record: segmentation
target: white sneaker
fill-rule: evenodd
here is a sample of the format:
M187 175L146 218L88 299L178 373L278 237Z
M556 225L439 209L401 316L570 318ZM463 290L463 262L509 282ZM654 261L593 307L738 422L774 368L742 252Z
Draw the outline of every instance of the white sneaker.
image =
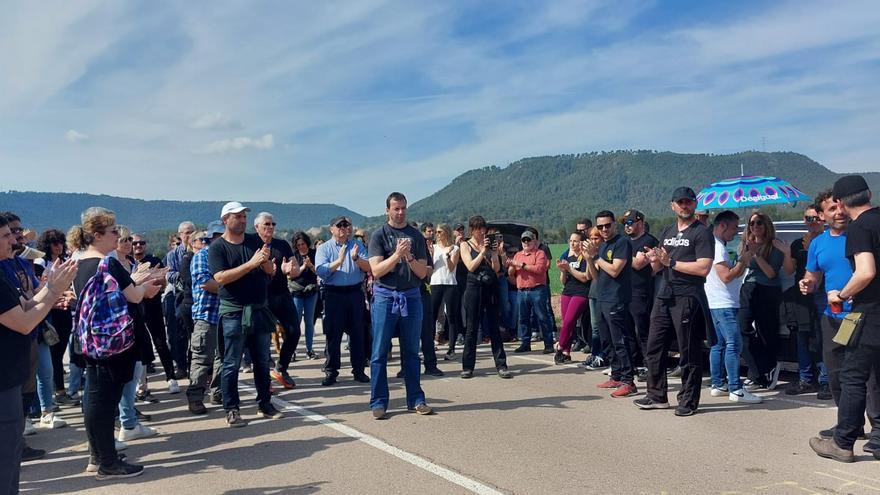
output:
M609 367L602 371L603 375L605 375L610 376L612 372L612 369L613 368Z
M753 394L744 388L738 389L740 390L733 391L729 393L729 400L733 402L739 402L749 404L758 404L763 402L762 398Z
M729 394L728 386L725 384L719 387L712 385L710 391L710 395L713 397L722 397Z
M172 379L167 382L168 386L168 390L169 394L176 394L180 392L180 388L176 380Z
M67 426L67 423L63 419L56 417L54 413L51 413L41 416L39 422L36 426L42 429L52 429L61 428Z
M115 440L115 449L117 452L125 450L128 448L127 444L121 441L117 440Z
M134 428L131 429L121 428L118 434L117 439L120 441L125 442L143 438L147 438L159 435L157 430L138 423Z
M37 433L31 420L31 419L26 417L25 419L25 423L23 433L24 436L28 436L33 435Z
M768 375L768 383L767 390L774 390L778 384L778 380L781 369L780 363L778 361L775 367L771 369Z

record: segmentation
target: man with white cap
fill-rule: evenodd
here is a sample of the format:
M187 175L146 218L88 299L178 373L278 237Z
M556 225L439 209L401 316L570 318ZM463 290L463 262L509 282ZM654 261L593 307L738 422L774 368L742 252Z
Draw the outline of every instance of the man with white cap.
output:
M270 249L257 235L245 233L248 208L237 202L228 202L221 209L221 218L225 227L225 233L210 244L208 256L209 268L220 287L219 328L222 333L225 348L221 377L221 387L227 425L231 427L240 427L246 425L239 412L238 375L242 354L245 347L250 351L254 365L254 379L257 392L258 414L263 417L277 419L284 415L271 404L271 395L269 389L269 339L275 325L275 319L268 307L268 286L276 267L270 256Z

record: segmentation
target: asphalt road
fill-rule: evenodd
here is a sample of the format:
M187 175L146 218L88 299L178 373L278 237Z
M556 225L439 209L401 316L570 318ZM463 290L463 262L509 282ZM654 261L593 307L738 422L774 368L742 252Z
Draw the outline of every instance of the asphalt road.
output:
M487 345L481 345L475 379L459 379L460 362L439 362L445 378L423 377L422 386L437 414L422 417L405 410L402 379L393 378L400 361L394 360L389 366L392 401L388 421L374 421L368 408L369 386L354 382L344 369L336 386L321 387L320 360L299 360L291 366L298 387L275 396L276 404L287 416L279 420L256 419L252 375L242 375L242 414L250 423L243 429L226 428L222 410L210 404L208 416L189 415L184 394L168 395L160 374L151 381L153 392L162 402L138 406L153 419L146 424L161 431L161 436L129 442L128 459L147 465L142 477L101 483L83 472L89 455L81 450L85 437L79 408L63 409L61 415L71 426L27 437L30 445L51 451L45 458L22 466L22 493L190 494L354 494L563 493L594 494L880 494L880 463L861 451L862 441L856 443L858 463L844 464L815 457L807 443L809 437L835 423L836 411L830 402L817 401L814 396L785 396L781 389L760 394L767 399L763 405L744 406L704 393L699 414L685 418L674 417L672 410L641 411L628 399L615 399L595 386L606 378L601 373L554 365L550 354L514 354L508 345L508 362L515 379L505 381L496 376ZM321 337L314 348L323 348Z

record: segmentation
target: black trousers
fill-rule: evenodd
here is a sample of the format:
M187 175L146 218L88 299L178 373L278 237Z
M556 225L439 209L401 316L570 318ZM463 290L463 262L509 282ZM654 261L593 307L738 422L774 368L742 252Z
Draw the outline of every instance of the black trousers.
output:
M146 325L162 365L166 380L170 380L174 378L174 364L168 343L166 334L165 319L163 313L163 306L159 304L144 303L144 309L145 323Z
M456 337L462 333L461 312L461 305L462 299L457 285L431 285L431 315L434 315L430 322L435 325L441 314L441 309L445 308L445 317L448 324L448 337L450 349L454 349Z
M702 376L702 359L701 352L704 329L695 324L698 312L703 311L698 298L691 296L680 296L669 299L656 298L652 310L646 354L646 363L648 371L647 382L647 397L658 402L668 402L667 392L668 386L666 373L668 354L673 337L677 339L680 355L680 364L682 371L682 387L677 397L678 405L696 410L699 405Z
M22 433L24 426L24 419L21 386L19 385L0 391L0 441L2 445L0 449L0 494L17 494L19 489L19 480L22 448L24 444Z
M465 315L465 324L466 328L462 358L462 370L473 371L475 367L477 339L484 312L487 316L488 324L488 333L491 343L491 347L496 369L507 368L506 355L500 333L497 296L498 292L496 285L480 286L468 284L464 293L463 300Z
M114 378L114 374L107 366L90 364L86 367L85 380L85 393L83 399L83 406L84 422L89 443L91 453L103 467L109 467L117 461L117 452L115 447L114 424L118 404L121 398L125 382Z
M285 336L280 351L279 359L276 368L279 371L287 371L293 355L301 335L300 324L297 311L290 293L285 291L284 293L270 295L268 305L270 310L276 318L284 330Z
M866 407L867 385L872 375L876 377L880 371L880 346L855 345L846 347L844 358L839 375L841 387L841 392L838 407L838 420L835 430L834 440L843 449L852 449L854 442L864 429L864 418ZM872 427L871 438L875 441L880 441L880 430ZM880 325L874 328L865 328L864 331L880 331Z
M323 291L323 296L325 312L323 319L323 329L327 340L326 347L326 357L323 369L325 373L337 374L341 366L341 343L343 333L348 333L349 339L350 361L353 373L362 373L365 365L364 342L365 337L363 316L365 309L365 301L361 283L351 286L338 288L327 285Z
M423 357L423 363L426 369L436 368L437 364L436 352L434 342L434 322L435 320L432 305L431 295L423 288L421 290L421 301L423 313L421 325L421 334L420 338Z
M629 327L629 312L627 303L619 303L605 302L597 300L596 304L599 315L599 331L602 339L610 343L611 351L609 355L611 366L611 379L628 383L634 383L635 369L633 362L635 355L636 345L634 335Z
M841 395L841 373L847 348L832 341L843 320L822 315L821 320L823 351L823 358L829 377L829 384L835 404L839 406ZM866 384L865 410L873 435L880 441L880 382L877 368L871 374Z
M754 283L744 283L741 289L740 296L740 309L738 313L738 322L741 331L745 337L742 356L748 367L748 376L751 380L761 382L766 380L766 376L777 364L777 353L780 323L779 312L782 299L782 292L780 287L766 286ZM757 332L751 327L754 322Z
M65 391L64 380L64 367L63 358L68 346L72 327L72 316L70 310L58 310L54 309L50 311L51 321L59 336L60 341L54 345L50 347L50 351L53 365L53 379L55 391L59 393Z
M637 366L644 366L649 332L651 311L653 307L653 298L649 295L642 295L634 294L629 305L629 312L631 317L631 321L636 339L638 352L634 364Z

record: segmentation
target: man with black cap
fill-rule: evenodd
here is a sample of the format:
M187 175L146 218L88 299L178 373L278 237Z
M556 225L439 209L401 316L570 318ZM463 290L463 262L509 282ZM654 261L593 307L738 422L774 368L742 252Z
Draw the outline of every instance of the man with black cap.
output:
M633 321L633 327L638 344L639 354L636 361L639 381L646 381L647 371L644 363L646 352L651 310L653 306L654 292L654 271L647 257L647 252L658 246L658 240L646 231L644 214L637 209L629 209L624 213L623 220L624 230L630 240L632 247L632 291L629 311Z
M248 348L253 360L255 385L257 392L258 414L263 417L277 419L284 415L272 405L269 387L269 346L270 334L274 331L275 319L268 307L268 285L277 268L270 256L270 247L255 234L245 234L248 208L237 202L229 202L222 207L221 216L225 229L224 234L209 245L208 260L209 269L220 286L219 325L225 347L224 352L221 379L222 398L228 427L241 427L247 425L239 413L238 373L244 348Z
M853 275L842 289L828 291L828 303L833 306L851 300L852 310L835 338L847 342L840 374L841 393L838 405L838 419L833 438L814 437L809 442L812 449L820 456L844 462L854 462L853 448L854 442L863 431L866 402L867 383L872 371L876 374L880 369L880 280L877 276L877 267L880 263L880 209L871 206L871 193L863 176L851 175L837 180L833 187L833 197L839 207L851 220L847 230L845 254L853 267ZM869 443L875 445L880 441L880 432L875 429ZM880 460L880 452L873 447L873 456ZM853 331L847 339L847 326Z
M337 216L330 221L330 229L332 238L319 246L315 255L316 274L323 280L324 313L323 324L326 341L326 359L323 369L325 377L321 384L327 386L335 384L341 364L341 343L343 331L349 334L350 359L354 380L361 383L369 383L370 379L364 372L366 358L364 342L365 338L364 323L365 299L363 291L363 279L370 268L368 259L359 242L352 240L351 235L353 227L350 219L345 216Z
M682 370L682 387L678 395L678 405L675 410L675 416L689 416L695 413L699 405L702 376L702 343L705 329L695 323L704 320L698 313L703 311L701 301L705 299L704 286L714 258L714 237L709 228L695 219L696 195L690 187L679 187L672 194L671 207L678 221L664 229L659 236L661 245L646 253L654 270L660 272L662 277L652 310L646 354L646 362L648 369L646 397L633 402L642 409L657 409L668 408L666 366L673 329L677 339L680 355L680 366Z

